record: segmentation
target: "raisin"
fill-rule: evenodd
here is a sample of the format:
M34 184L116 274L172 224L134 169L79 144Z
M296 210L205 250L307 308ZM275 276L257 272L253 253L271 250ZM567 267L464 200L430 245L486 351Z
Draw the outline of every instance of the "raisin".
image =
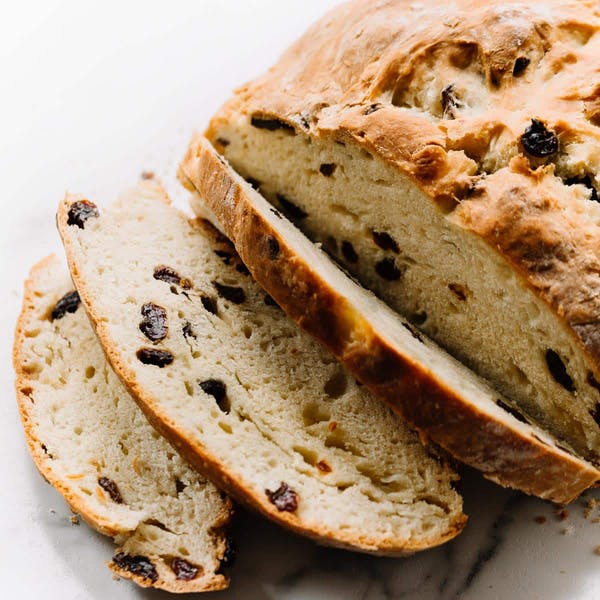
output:
M565 184L569 186L574 185L580 184L585 186L591 190L591 195L590 199L597 202L600 201L598 191L595 187L589 174L582 178L570 178L565 180Z
M513 76L517 77L523 74L523 73L527 68L531 62L529 58L525 57L518 57L515 62L513 70Z
M441 101L443 114L443 118L454 119L456 115L456 111L462 106L460 102L456 96L454 84L450 84L443 89L441 95Z
M258 190L260 189L261 183L260 181L256 179L251 177L247 177L246 180L247 182L253 189Z
M144 318L139 325L140 331L151 341L156 342L162 340L167 336L168 332L167 314L165 309L153 303L146 303L141 308L141 313Z
M375 264L375 271L380 277L389 281L394 281L400 279L401 275L401 271L396 264L394 259L390 257L387 257Z
M597 403L593 411L590 411L590 414L596 423L600 426L600 403Z
M183 492L186 489L187 485L180 480L176 478L175 482L175 486L177 494L179 494Z
M270 260L274 260L278 257L280 250L280 246L278 240L274 237L268 234L267 238L268 256Z
M295 220L300 220L304 219L309 215L305 211L292 202L283 195L281 194L277 194L277 199L280 204L283 211L290 219Z
M592 372L588 372L587 379L587 383L591 386L595 388L596 390L600 391L600 382L597 381Z
M137 351L136 356L143 364L156 366L162 368L169 365L173 362L174 358L171 352L152 348L142 348Z
M182 330L182 332L185 338L192 338L196 339L196 335L192 328L191 323L187 322L183 325Z
M397 242L392 236L385 232L376 231L372 231L372 235L374 243L383 250L387 250L392 251L397 254L399 253L399 247Z
M152 180L156 177L153 171L149 171L143 170L145 171L142 171L140 176L142 180L146 181L148 180Z
M198 575L199 569L198 567L179 557L175 557L171 562L171 568L175 574L176 579L186 581L191 581Z
M117 485L114 481L109 478L103 476L98 478L98 483L101 488L108 493L108 494L113 501L118 504L123 504L123 499L121 494Z
M194 286L189 279L183 278L172 268L164 265L160 265L155 267L153 275L154 279L177 285L185 289L190 289Z
M230 145L230 141L222 137L218 137L216 140L217 143L223 147L226 147Z
M572 379L569 375L562 359L553 349L547 349L545 356L547 365L550 372L555 381L568 391L573 392L576 390Z
M251 125L256 128L260 129L264 129L270 131L282 130L286 131L290 133L295 133L294 127L278 119L272 118L263 118L255 116L251 116Z
M279 306L271 296L267 294L266 296L265 294L264 301L265 305L271 306L274 307L279 308Z
M200 299L204 309L214 315L218 315L218 307L216 299L210 296L202 295Z
M298 498L296 492L284 482L282 482L277 490L273 491L266 489L265 492L270 502L275 505L279 511L294 512L297 510L298 504Z
M321 163L319 170L321 174L327 177L330 177L335 171L337 167L337 165L333 163L323 163L322 165Z
M154 582L158 581L158 575L155 566L147 557L139 555L130 555L121 552L113 557L113 563L120 568Z
M553 155L557 152L559 148L558 139L555 132L548 130L542 122L536 119L532 119L531 125L525 131L521 138L521 142L526 152L532 156L541 158Z
M317 461L316 467L317 465L318 470L324 473L329 473L333 470L332 469L326 461L322 460L318 462Z
M367 116L383 108L383 105L380 103L373 103L368 107L364 110L363 115Z
M350 263L355 263L359 261L359 257L354 248L351 242L344 240L341 245L341 250L342 254L346 261Z
M505 411L510 414L514 417L519 421L523 423L528 423L525 417L517 410L500 399L499 398L496 402L497 405Z
M213 397L222 412L229 413L230 409L230 404L227 398L227 391L226 384L220 380L216 379L209 379L198 383L202 390L207 394Z
M233 254L231 252L220 250L215 250L214 253L221 258L222 258L224 264L229 266L230 265L233 258Z
M84 229L85 222L90 218L99 216L99 212L97 206L93 203L87 200L80 200L72 204L68 212L68 216L67 225L75 225L80 228Z
M411 333L412 337L419 341L419 342L424 343L423 339L417 330L408 323L402 323L403 327L409 331Z
M51 313L51 319L52 321L63 318L66 313L75 313L80 305L80 297L77 291L73 291L66 294L57 302Z
M47 446L43 443L42 442L41 447L42 449L45 454L51 458L53 458L52 454L49 452Z
M234 564L236 557L237 551L235 545L231 539L227 537L225 544L225 550L223 556L220 561L218 572L222 572L222 570L230 567Z
M245 301L246 297L244 290L240 287L230 286L226 285L213 281L213 284L219 295L229 301L235 304L240 304Z

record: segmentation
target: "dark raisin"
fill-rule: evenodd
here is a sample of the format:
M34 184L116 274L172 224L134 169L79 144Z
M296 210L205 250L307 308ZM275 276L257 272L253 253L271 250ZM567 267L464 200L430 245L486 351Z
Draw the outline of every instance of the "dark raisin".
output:
M226 285L213 281L213 284L219 295L229 301L235 304L240 304L245 301L246 297L244 290L240 287L230 286Z
M140 176L142 180L146 181L148 180L152 180L155 178L155 174L153 171L149 171L143 170L145 171L142 171Z
M282 130L286 131L290 133L295 133L294 127L278 119L272 118L264 118L253 116L251 119L251 125L256 128L263 129L271 131Z
M419 342L424 343L423 339L417 330L412 326L408 323L402 323L403 327L404 327L411 333L412 337L419 341Z
M175 557L171 562L171 568L175 574L176 579L186 581L191 581L198 575L199 569L198 567L179 557Z
M48 450L47 446L43 443L42 442L41 447L43 451L49 458L53 458L53 456Z
M123 499L119 489L116 483L111 479L103 476L98 478L98 483L101 488L108 493L108 494L113 501L118 504L123 504Z
M288 199L282 194L277 194L277 199L280 204L283 211L290 219L295 220L301 220L307 217L309 213L307 213L295 204Z
M418 326L422 326L427 320L428 316L426 312L424 311L419 311L421 312L414 313L409 317L411 322L416 325Z
M183 325L182 330L182 332L185 338L192 338L196 339L196 335L192 328L191 323L187 322Z
M310 128L310 124L308 119L306 115L304 114L300 114L300 121L301 125L305 130L309 130Z
M261 183L260 181L251 177L247 177L246 180L247 182L253 189L258 190L260 189Z
M281 219L282 217L281 213L276 209L274 208L270 208L270 210L277 218Z
M274 260L278 257L280 250L280 246L278 240L274 237L268 234L267 238L268 256L270 260Z
M319 170L321 174L327 177L330 177L335 171L337 167L337 165L333 163L323 163L322 165L321 163Z
M317 461L316 467L317 465L318 470L322 472L323 473L330 473L332 470L331 466L326 462L326 461L322 460L318 462Z
M596 390L600 391L600 382L597 381L592 372L588 372L587 379L587 383L591 386L595 388Z
M218 309L217 300L211 296L203 295L200 299L204 309L214 315L218 315Z
M226 147L230 145L230 141L222 137L218 137L216 140L217 143L223 147Z
M220 573L224 569L230 568L234 564L236 557L237 551L234 543L230 538L226 538L225 546L225 550L220 562L218 572Z
M266 296L265 294L264 301L265 305L271 306L274 307L279 308L279 306L271 296L267 294Z
M99 216L99 212L97 206L93 203L87 200L80 200L72 204L68 212L68 216L67 225L75 225L82 229L84 229L85 222L90 218Z
M553 349L548 349L545 356L548 368L552 376L555 380L558 383L569 392L575 392L575 387L572 379L568 373L565 364L559 355Z
M526 152L532 156L541 158L553 155L558 152L559 146L558 139L554 131L548 130L542 122L536 119L532 119L532 123L525 131L521 138L521 142Z
M216 379L209 379L198 383L202 390L207 394L213 397L221 410L227 414L230 410L230 404L227 398L227 391L226 384L220 380Z
M177 285L185 289L191 289L193 286L190 280L182 277L172 268L164 265L160 265L155 267L153 275L154 279Z
M467 293L464 287L459 284L452 283L448 285L448 289L454 294L459 301L466 301L467 297Z
M450 84L443 89L441 95L441 101L443 114L443 118L450 119L454 119L456 115L456 111L462 106L459 100L457 99L454 85Z
M600 200L598 192L593 183L589 174L584 177L580 178L570 178L565 180L565 185L576 185L578 184L586 186L587 188L591 190L591 195L590 199L594 201L598 201Z
M596 423L600 426L600 403L597 403L593 411L590 411L590 414Z
M143 364L156 366L162 368L169 365L173 362L174 358L171 352L157 349L155 348L142 348L137 351L136 356Z
M518 57L515 62L513 70L513 76L517 77L523 74L523 73L527 68L531 62L529 58L525 57Z
M141 313L144 318L139 325L140 331L151 341L156 342L165 338L168 333L168 322L166 310L160 306L153 303L146 303L141 308Z
M368 107L364 110L363 115L367 116L383 108L383 105L380 103L373 103Z
M383 250L388 250L399 254L399 247L397 242L392 236L385 232L376 231L372 231L372 235L374 243Z
M175 482L175 486L177 494L179 494L183 492L186 489L187 485L180 480L176 478Z
M158 575L155 566L147 557L139 555L129 555L125 553L119 553L113 557L113 563L120 568L154 582L158 581Z
M514 417L519 421L523 423L528 423L525 417L518 411L514 408L503 401L499 399L496 402L497 405L505 411L510 414Z
M57 302L51 313L51 321L61 319L67 313L75 313L80 305L80 297L77 291L73 291L66 294Z
M402 274L402 273L396 264L394 259L390 257L387 257L375 264L375 270L378 275L384 279L391 281L399 280Z
M273 491L266 489L265 492L270 502L275 505L278 511L295 512L298 506L298 498L296 492L284 482L282 482L277 490Z
M352 263L358 263L359 257L354 248L351 242L344 240L341 245L341 251L343 256L347 262Z
M233 258L233 254L230 252L222 250L214 250L215 254L220 257L223 261L224 264L229 265L230 265Z

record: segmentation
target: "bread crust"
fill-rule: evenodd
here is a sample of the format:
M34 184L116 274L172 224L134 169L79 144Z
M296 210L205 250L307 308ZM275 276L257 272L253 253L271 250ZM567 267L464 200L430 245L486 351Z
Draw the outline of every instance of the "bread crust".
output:
M490 417L466 401L457 391L446 386L431 372L411 357L390 346L384 337L330 285L319 277L303 259L292 251L287 243L257 210L249 194L250 189L203 138L198 137L191 145L180 167L180 178L187 187L197 192L217 218L226 234L234 243L238 252L256 280L297 323L327 346L355 376L421 432L462 461L478 469L491 480L561 504L569 502L600 479L600 472L590 464L537 438ZM273 261L267 251L267 240L276 238L279 249L279 258Z
M357 537L351 533L330 529L324 522L319 526L310 526L300 523L294 513L277 510L264 494L255 495L243 479L231 476L228 469L218 457L207 451L205 447L196 440L186 435L160 408L155 399L150 396L136 380L135 374L121 358L118 351L112 342L108 326L97 313L84 279L78 270L70 240L66 232L69 206L81 197L67 195L59 207L57 217L57 224L65 249L70 272L81 299L110 364L152 425L168 440L184 459L239 502L292 531L326 545L383 556L405 556L440 545L450 540L460 533L466 524L467 518L464 514L458 514L443 535L432 535L418 540L410 539L383 540L373 537L362 536ZM190 221L193 226L201 227L200 222ZM169 202L165 193L165 202Z
M240 88L212 120L205 135L219 148L219 128L240 116L276 119L293 127L297 134L355 144L402 172L461 227L480 236L514 268L524 284L550 306L557 319L578 344L596 380L600 380L600 280L597 267L600 257L599 208L588 206L590 190L572 184L589 176L597 191L600 187L600 88L596 59L600 51L600 7L592 0L533 0L527 3L474 0L409 2L354 0L332 10L299 39L265 75ZM525 153L521 137L534 118L556 134L560 147L556 155L542 159ZM431 87L431 72L448 89L454 85L458 94L454 106L444 106L441 89Z
M33 399L28 395L33 382L24 368L23 348L26 328L35 309L34 286L37 274L44 271L57 260L56 255L50 255L40 261L32 268L24 285L24 294L22 308L16 324L13 349L13 364L16 376L15 383L17 403L25 434L25 439L29 452L40 475L62 495L73 513L80 515L90 526L106 536L114 537L133 533L136 529L125 530L97 512L73 492L72 488L60 478L50 466L50 458L42 449L42 442L37 435L30 411ZM223 590L229 586L229 578L222 574L213 574L210 578L204 577L189 581L178 581L173 585L161 579L155 583L138 575L120 568L111 562L107 565L118 576L132 580L141 587L159 587L169 592L182 593ZM215 531L225 528L231 520L233 509L231 501L227 500L223 503L224 508L214 522Z

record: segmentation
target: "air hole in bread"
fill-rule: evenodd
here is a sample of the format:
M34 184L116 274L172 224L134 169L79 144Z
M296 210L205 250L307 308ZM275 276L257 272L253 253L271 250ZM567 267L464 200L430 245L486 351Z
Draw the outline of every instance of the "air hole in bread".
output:
M218 379L208 379L198 383L205 394L212 396L215 400L217 405L223 413L228 414L231 408L230 401L227 395L227 388L225 383Z
M248 339L252 336L253 331L252 327L248 325L244 325L242 328L242 331L247 340Z
M301 446L293 446L292 449L300 455L306 463L313 467L317 465L318 459L318 455L315 451L305 447Z
M35 328L37 329L27 330L24 333L25 337L30 338L35 338L40 334L41 330L39 328Z
M319 170L322 175L326 177L330 177L335 171L337 167L338 166L334 163L324 163L320 165Z
M554 380L569 392L574 392L575 390L574 382L568 373L564 362L557 352L549 348L546 352L545 357L547 366Z
M94 366L87 366L85 370L85 377L88 379L90 379L94 377L96 371Z
M393 257L387 257L376 263L375 268L376 273L383 279L390 281L396 281L400 279L402 275L402 271L401 270L396 263Z
M391 251L397 254L399 253L399 246L397 242L391 235L386 232L382 231L377 231L373 230L371 233L373 241L377 246L383 250L387 251Z
M588 372L587 378L586 380L588 384L597 390L600 391L600 382L597 381L592 372Z
M282 194L276 194L277 199L282 210L292 221L296 221L305 219L309 214L306 212Z
M448 284L448 288L457 299L462 302L466 301L470 293L469 289L465 286L461 284L455 283Z
M253 127L270 131L276 131L281 130L287 133L295 135L295 130L293 126L276 118L265 117L257 115L253 115L250 120Z
M529 58L524 56L522 56L517 58L514 64L513 71L513 77L520 77L525 71L531 62Z
M234 432L233 431L232 427L227 423L219 420L218 425L224 432L228 434L232 434Z
M73 429L74 434L78 436L81 435L83 430L82 427L78 426L74 428Z
M402 326L410 332L413 338L417 340L422 343L424 343L424 341L422 337L418 331L412 326L408 323L402 323Z
M339 370L330 377L327 381L324 386L324 391L330 398L335 399L340 397L346 392L347 386L347 376L343 371Z
M189 395L187 396L193 397L194 395L194 387L192 383L188 381L185 381L184 383L186 391L186 393Z
M344 258L347 262L354 264L358 262L359 257L350 241L344 240L341 245L341 251Z
M600 426L600 403L597 403L594 409L595 410L590 411L590 414L596 423Z
M330 418L330 414L319 402L309 402L304 408L302 412L302 416L304 424L306 427L323 422L328 422Z
M338 252L338 247L337 240L332 236L328 236L322 243L322 247L325 252L330 255L336 256Z
M409 318L410 322L417 326L422 326L427 320L428 316L426 312L424 311L418 311L420 312L413 313Z
M498 399L496 403L498 406L514 417L519 421L523 423L528 423L527 419L517 410L500 399Z
M349 441L349 437L345 433L344 429L340 427L336 427L336 429L330 432L327 436L324 443L326 447L330 447L337 448L346 452L348 452L358 457L363 457L363 453Z

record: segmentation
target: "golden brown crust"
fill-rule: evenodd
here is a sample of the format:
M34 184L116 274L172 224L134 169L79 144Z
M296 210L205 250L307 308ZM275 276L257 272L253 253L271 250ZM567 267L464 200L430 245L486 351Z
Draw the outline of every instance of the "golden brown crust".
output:
M150 396L136 380L135 372L125 364L112 342L108 326L97 314L84 279L80 274L73 256L70 239L66 234L68 210L75 197L67 196L59 207L57 218L58 228L64 243L69 267L73 280L110 364L155 429L168 439L181 456L218 486L240 502L290 530L327 545L379 555L394 556L404 556L445 543L460 533L468 518L461 513L442 536L423 537L418 540L382 540L376 537L361 536L357 538L354 534L331 529L324 523L314 526L299 522L294 513L279 510L262 494L255 494L245 481L231 476L229 470L218 457L211 453L196 439L187 436L178 425L165 415L156 399ZM201 222L191 221L192 226L203 227Z
M37 274L45 270L57 259L53 254L38 262L31 270L29 276L24 285L24 295L22 309L16 325L13 350L13 364L16 375L15 386L18 406L25 433L26 442L31 456L42 477L62 495L73 513L77 513L93 528L107 536L114 537L133 532L116 526L114 522L93 510L86 502L73 493L73 489L60 478L50 466L51 457L42 450L42 441L37 436L30 411L33 401L31 394L35 382L24 367L25 362L23 354L25 331L35 309L35 283ZM173 584L161 578L155 582L120 568L111 562L107 565L113 572L121 577L133 580L142 587L158 587L169 592L180 593L223 590L229 586L229 578L222 574L215 574L209 579L205 578L195 581L177 581ZM232 515L232 505L228 501L214 524L215 531L228 525Z
M600 236L598 207L585 207L591 190L572 185L573 181L586 180L600 190L600 76L596 62L600 51L600 5L592 0L533 0L529 2L473 0L408 2L400 0L355 0L333 10L301 37L265 75L239 89L211 122L206 135L218 147L219 127L239 117L274 118L293 126L297 134L351 141L399 169L446 211L456 210L452 216L455 223L478 234L515 266L525 282L551 307L587 351L590 369L600 378L600 277L596 266L600 261ZM558 136L559 151L543 159L526 153L520 137L535 118ZM476 185L477 196L469 194Z
M328 347L353 374L426 436L464 462L482 471L489 479L559 503L569 502L599 480L600 472L591 465L520 430L487 415L469 403L455 390L449 388L410 356L389 344L352 305L289 248L288 244L256 209L241 181L204 139L198 138L190 147L180 167L180 177L185 184L197 191L214 214L256 280L294 320ZM269 238L276 238L279 248L277 261L270 258L267 248Z

